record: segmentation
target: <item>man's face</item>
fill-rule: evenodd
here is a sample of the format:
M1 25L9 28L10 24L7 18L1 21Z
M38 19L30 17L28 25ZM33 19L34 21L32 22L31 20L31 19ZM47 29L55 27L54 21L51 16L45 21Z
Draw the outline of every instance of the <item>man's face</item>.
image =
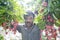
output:
M27 26L31 26L33 24L33 20L34 20L33 16L28 16L25 18L25 22Z

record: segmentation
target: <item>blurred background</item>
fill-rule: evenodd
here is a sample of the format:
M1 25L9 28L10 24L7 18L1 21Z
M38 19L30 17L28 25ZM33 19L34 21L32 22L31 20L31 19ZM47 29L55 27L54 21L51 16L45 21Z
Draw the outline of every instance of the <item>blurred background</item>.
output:
M47 28L49 29L51 29L50 27L52 27L52 29L55 29L58 30L60 28L60 0L0 0L0 27L2 25L2 23L5 23L6 22L8 26L11 26L11 24L12 22L17 22L18 24L23 25L24 24L24 18L23 18L23 14L26 14L26 12L27 10L31 10L35 14L35 20L34 20L34 23L36 23L38 27L40 28L40 30L43 30ZM53 27L52 26L53 26Z

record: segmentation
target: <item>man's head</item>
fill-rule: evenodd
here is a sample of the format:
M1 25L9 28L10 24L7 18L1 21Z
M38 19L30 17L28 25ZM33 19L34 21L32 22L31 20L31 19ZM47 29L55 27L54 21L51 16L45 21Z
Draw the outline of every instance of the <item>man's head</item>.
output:
M31 26L33 23L35 15L34 16L33 12L29 11L26 12L28 13L24 15L25 23L27 26Z

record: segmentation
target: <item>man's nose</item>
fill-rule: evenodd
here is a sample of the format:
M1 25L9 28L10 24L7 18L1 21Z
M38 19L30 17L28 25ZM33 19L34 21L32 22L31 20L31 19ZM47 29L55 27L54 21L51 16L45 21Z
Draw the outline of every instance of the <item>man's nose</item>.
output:
M26 20L29 22L31 20Z
M25 20L29 22L31 20L29 19Z

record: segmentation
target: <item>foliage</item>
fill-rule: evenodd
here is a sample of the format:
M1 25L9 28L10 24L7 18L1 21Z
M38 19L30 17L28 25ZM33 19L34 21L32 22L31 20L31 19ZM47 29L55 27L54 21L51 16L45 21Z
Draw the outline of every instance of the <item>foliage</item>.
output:
M47 6L42 5L43 3L44 2L46 1L43 1L43 2L41 1L40 0L41 3L39 9L38 10L38 14L36 19L37 21L37 25L41 30L45 29L45 27L46 23L44 19L44 15L47 15L48 13Z
M47 0L44 1L42 2L38 11L39 14L38 15L40 15L37 20L39 20L38 22L38 25L40 27L41 30L43 28L43 30L47 22L47 20L50 20L45 18L45 21L43 21L43 18L40 18L46 15L48 17L47 15L49 14L51 14L52 20L54 20L54 22L53 23L56 24L57 26L60 26L60 16L59 16L60 15L60 5L59 4L60 4L60 0L48 0L48 5L47 6L45 6L47 4L44 2L47 1ZM49 25L52 24L52 22L48 22ZM42 19L40 20L40 19ZM41 24L43 24L41 25ZM44 4L43 3L44 3ZM42 4L43 4L43 5ZM49 12L50 12L50 13ZM44 23L45 22L45 23ZM42 26L43 25L43 26Z
M14 15L13 13L14 17L13 15L14 19L16 18L19 22L23 22L23 21L22 17L25 12L23 6L19 4L17 3L19 2L12 0L14 1L10 0L13 5Z
M50 5L49 9L53 16L55 20L56 20L55 24L58 26L60 26L60 20L59 22L60 18L60 0L50 0L49 5ZM54 14L55 15L53 15L53 14Z
M0 0L0 22L1 20L0 24L6 21L12 19L10 17L12 16L7 12L13 11L10 9L12 9L11 5L9 8L10 3L6 0ZM8 4L9 4L9 5L8 6Z
M4 40L4 38L0 33L0 40Z
M45 29L45 21L43 19L43 15L41 15L39 14L36 19L38 23L37 22L37 26L40 27L38 28L42 30Z
M16 19L21 22L22 20L23 22L22 15L25 13L22 6L18 4L18 2L14 0L0 0L0 25L4 22L9 21L10 22L14 19Z

